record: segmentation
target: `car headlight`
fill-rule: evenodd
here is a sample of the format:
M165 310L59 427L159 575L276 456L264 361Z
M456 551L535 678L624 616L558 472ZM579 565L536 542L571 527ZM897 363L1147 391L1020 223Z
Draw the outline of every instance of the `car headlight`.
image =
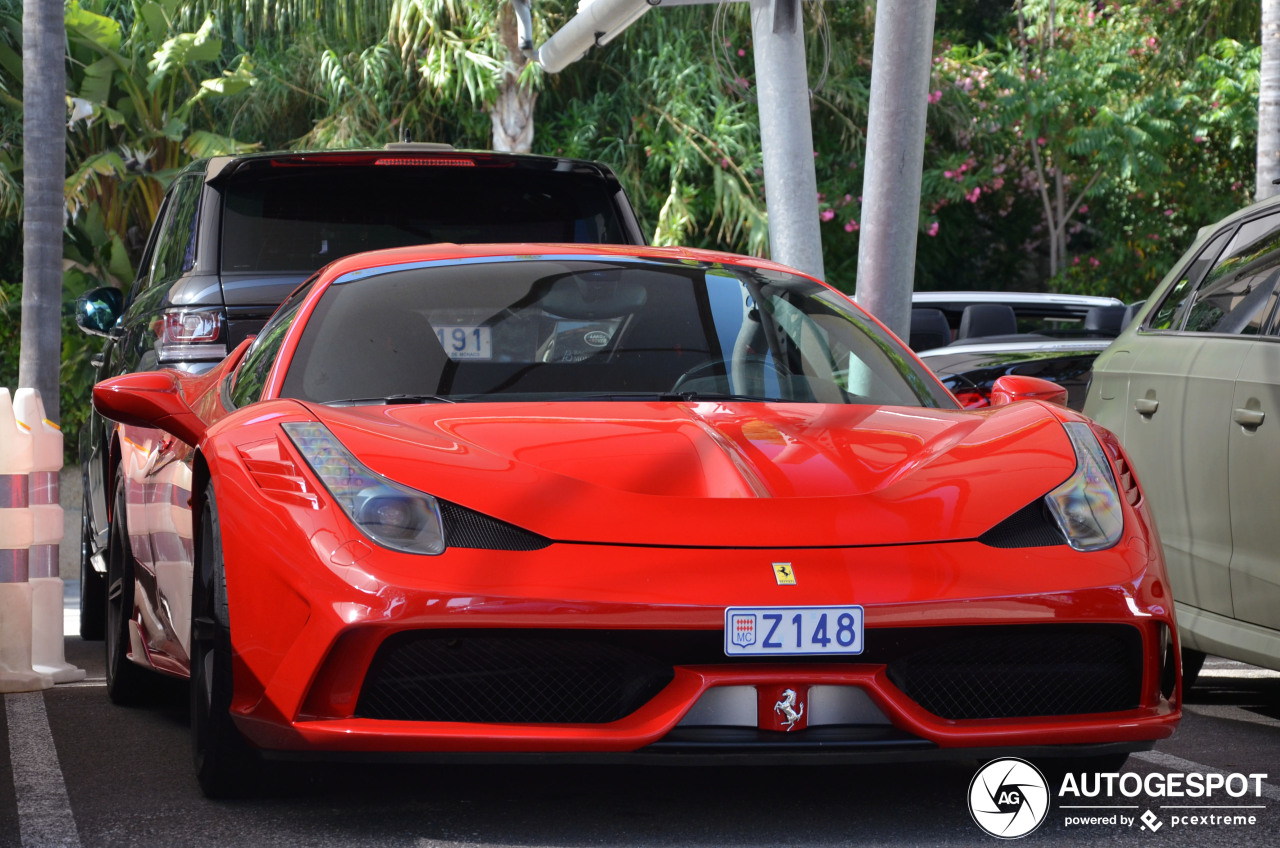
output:
M437 555L446 549L438 501L432 496L387 479L360 463L325 426L312 422L288 422L281 425L308 464L346 514L363 533L380 545L395 550L414 554Z
M1101 445L1087 423L1074 422L1063 424L1077 457L1077 468L1070 478L1047 495L1045 500L1058 527L1074 549L1081 551L1096 551L1111 547L1119 541L1123 531L1123 517L1119 495L1110 464Z

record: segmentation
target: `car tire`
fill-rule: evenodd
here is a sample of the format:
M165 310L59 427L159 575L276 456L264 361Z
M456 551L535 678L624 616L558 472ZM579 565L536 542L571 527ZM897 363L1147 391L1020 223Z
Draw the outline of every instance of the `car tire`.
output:
M90 537L90 509L87 486L82 509L82 531L80 561L80 588L79 609L80 614L79 635L84 640L103 640L105 635L106 589L107 583L106 576L98 573L91 564L92 541Z
M216 500L211 486L206 489L200 516L200 529L192 596L190 710L193 759L198 782L204 795L211 798L243 797L255 793L260 775L259 759L255 751L239 732L230 716L233 688L231 635L225 573Z
M1207 656L1204 652L1184 647L1181 651L1182 676L1184 693L1194 685L1202 668Z
M122 705L136 705L150 700L154 696L155 679L152 673L133 662L129 657L131 641L129 624L132 615L135 592L134 566L127 525L127 498L124 474L118 474L110 520L110 534L103 606L106 656L106 689L111 702Z

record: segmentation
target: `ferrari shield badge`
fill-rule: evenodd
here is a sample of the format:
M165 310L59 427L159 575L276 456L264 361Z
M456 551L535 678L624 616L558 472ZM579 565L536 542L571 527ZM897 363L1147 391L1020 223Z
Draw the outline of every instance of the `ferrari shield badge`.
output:
M756 641L756 616L752 614L734 614L731 619L731 637L732 643L744 648L753 645Z
M758 729L784 732L806 729L808 720L806 705L809 687L805 685L793 684L771 686L757 685L758 711Z
M796 585L796 580L795 575L791 563L786 563L776 562L772 564L778 585Z

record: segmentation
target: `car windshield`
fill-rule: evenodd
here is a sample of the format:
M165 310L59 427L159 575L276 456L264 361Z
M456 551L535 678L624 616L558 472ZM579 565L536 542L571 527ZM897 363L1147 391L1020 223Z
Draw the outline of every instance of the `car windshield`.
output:
M308 273L350 253L426 243L531 242L626 243L609 186L598 174L526 169L416 165L312 164L270 168L264 164L237 174L224 188L222 273Z
M315 306L284 379L281 396L328 403L384 403L493 400L677 400L720 399L954 407L953 401L899 343L838 294L811 281L791 275L728 264L578 256L572 257L494 257L355 272L333 283Z

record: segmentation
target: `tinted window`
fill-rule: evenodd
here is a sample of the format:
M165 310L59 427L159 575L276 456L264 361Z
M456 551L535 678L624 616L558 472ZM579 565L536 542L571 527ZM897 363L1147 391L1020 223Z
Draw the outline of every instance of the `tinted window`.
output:
M1280 215L1273 215L1243 224L1196 292L1183 328L1191 332L1257 335L1273 308L1280 274Z
M805 279L737 266L577 258L564 260L489 260L398 270L332 285L315 307L285 380L281 395L325 402L404 395L444 396L456 400L565 400L598 395L666 400L727 395L806 402L952 406L952 401L903 348L839 295Z
M194 265L201 179L195 177L188 177L181 180L173 190L170 205L172 209L158 238L155 249L151 280L152 284L172 281L183 273L191 270Z
M259 333L237 368L234 387L231 394L231 403L237 408L255 402L261 398L270 371L286 335L311 288L311 282L300 287L283 303Z
M513 168L345 165L302 165L265 170L260 168L238 175L224 191L222 271L310 272L342 256L361 251L425 243L540 242L618 243L628 241L617 218L610 185L596 174Z
M1189 297L1221 252L1232 231L1226 231L1211 240L1171 288L1160 305L1153 313L1147 324L1147 328L1153 330L1179 329L1185 317L1186 308L1190 302Z

